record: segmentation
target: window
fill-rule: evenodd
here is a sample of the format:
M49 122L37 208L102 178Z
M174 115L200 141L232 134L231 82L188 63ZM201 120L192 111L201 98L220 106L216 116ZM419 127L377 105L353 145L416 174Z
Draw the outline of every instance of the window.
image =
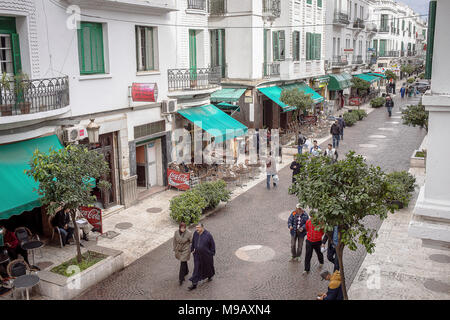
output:
M360 8L360 19L364 19L364 8L362 5Z
M312 0L307 0L307 2L306 3L311 5L312 4Z
M155 38L156 28L151 27L136 26L136 32L137 64L137 71L148 71L157 70L157 66L155 56Z
M300 59L300 32L298 31L294 31L293 34L293 60L295 61L299 61Z
M222 77L225 77L225 70L226 66L225 57L225 29L217 29L213 30L210 30L211 48L211 67L220 67L221 69Z
M405 20L402 20L402 31L406 30L405 29Z
M388 31L389 27L388 29L388 15L386 14L382 14L381 17L381 25L380 27L381 31Z
M321 34L316 34L307 32L306 35L307 48L306 53L306 59L309 60L320 60L321 58Z
M104 57L102 24L100 23L81 22L78 31L78 46L79 54L80 74L92 74L105 73Z
M352 13L352 1L350 1L348 5L348 11L349 9L348 14L348 16L351 21Z
M16 31L16 22L14 17L0 17L0 70L1 74L6 73L10 76L21 72L21 57L20 52L19 37Z
M273 34L273 60L276 61L285 60L285 34L284 30L280 30L282 31L274 31Z
M322 6L322 0L317 0L317 6L321 8Z

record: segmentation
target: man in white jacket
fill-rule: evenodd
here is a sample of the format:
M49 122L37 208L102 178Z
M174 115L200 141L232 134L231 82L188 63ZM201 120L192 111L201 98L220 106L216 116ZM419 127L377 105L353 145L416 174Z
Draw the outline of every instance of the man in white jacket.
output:
M270 190L270 180L271 176L273 180L273 186L276 187L278 182L276 178L277 178L277 170L275 158L273 156L271 151L266 161L266 165L267 183L267 189Z

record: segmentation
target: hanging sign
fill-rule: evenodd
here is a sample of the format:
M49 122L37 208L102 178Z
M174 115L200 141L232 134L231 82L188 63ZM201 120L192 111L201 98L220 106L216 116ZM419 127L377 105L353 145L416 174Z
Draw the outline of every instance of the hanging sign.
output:
M157 84L155 83L133 83L132 86L132 100L136 102L155 102L157 101L158 91Z
M181 190L186 190L190 189L190 174L188 173L182 173L168 168L167 172L168 180L168 184L171 186Z
M79 207L79 210L82 216L94 227L94 231L100 232L101 234L103 233L102 228L102 212L100 208L94 207Z

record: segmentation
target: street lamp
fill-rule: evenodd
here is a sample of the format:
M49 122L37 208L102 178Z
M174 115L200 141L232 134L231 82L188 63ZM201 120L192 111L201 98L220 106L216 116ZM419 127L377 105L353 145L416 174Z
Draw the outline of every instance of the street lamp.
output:
M89 142L91 144L98 144L99 142L99 130L100 126L96 123L95 124L94 119L90 119L91 122L89 124L86 129L87 129Z

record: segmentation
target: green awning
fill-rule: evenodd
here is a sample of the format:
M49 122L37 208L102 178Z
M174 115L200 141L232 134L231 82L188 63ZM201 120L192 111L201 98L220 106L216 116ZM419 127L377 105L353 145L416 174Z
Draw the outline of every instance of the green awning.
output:
M345 73L337 74L329 74L330 79L329 80L328 86L328 90L332 91L336 91L343 90L347 88L351 87L352 83L351 81L352 77L350 74L343 72Z
M281 102L280 98L282 90L282 88L277 86L273 86L269 87L259 88L258 90L282 108L283 112L285 112L296 109L296 107L291 107Z
M374 76L367 74L356 74L358 75L354 75L354 77L357 77L368 82L372 83L378 81L380 81L380 78L376 76Z
M235 105L224 102L222 102L215 105L222 110L234 110L234 111L239 109L240 107L239 105Z
M206 105L202 106L179 110L178 113L213 136L218 143L244 135L247 132L248 128L241 123L213 105Z
M237 88L225 88L220 90L219 90L212 93L210 98L211 102L235 102L239 101L239 100L246 90L247 89Z
M30 169L29 161L31 160L32 155L36 149L45 153L49 152L51 148L58 150L62 149L63 147L56 135L53 135L0 146L0 175L1 179L0 188L0 220L9 218L14 215L19 215L25 211L29 211L37 207L41 206L38 193L33 189L37 189L40 185L34 179L26 175L24 171Z
M282 86L281 85L282 90L287 89L289 90L290 89L296 88L304 92L307 96L308 94L312 95L312 98L316 104L324 101L325 100L323 96L322 96L306 84L304 83L293 83L295 84L290 84Z
M370 72L372 73L367 73L368 75L380 77L384 79L387 79L387 76L383 74L379 73L374 73Z

